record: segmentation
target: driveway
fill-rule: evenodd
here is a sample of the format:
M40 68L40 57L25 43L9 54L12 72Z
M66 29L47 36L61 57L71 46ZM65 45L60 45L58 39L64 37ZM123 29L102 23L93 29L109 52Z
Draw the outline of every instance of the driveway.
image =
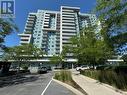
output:
M15 78L15 81L13 83L3 86L0 87L0 95L75 95L75 94L71 92L71 91L64 87L53 81L52 80L53 74L51 71L50 73L44 74L30 75L26 75L22 78L18 79L18 82Z

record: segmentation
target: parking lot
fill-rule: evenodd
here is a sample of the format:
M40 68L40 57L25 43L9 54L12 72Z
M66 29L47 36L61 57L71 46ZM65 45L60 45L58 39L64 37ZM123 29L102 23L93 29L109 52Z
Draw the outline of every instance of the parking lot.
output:
M75 94L68 90L68 89L53 81L52 82L53 72L47 72L49 73L41 74L29 74L15 78L11 79L11 78L7 80L7 79L2 81L4 81L4 84L1 84L0 91L0 95L75 95Z

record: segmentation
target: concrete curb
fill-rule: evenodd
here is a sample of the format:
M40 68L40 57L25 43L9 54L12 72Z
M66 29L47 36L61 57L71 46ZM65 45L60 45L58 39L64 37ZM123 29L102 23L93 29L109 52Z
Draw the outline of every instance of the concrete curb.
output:
M84 95L84 94L71 86L67 84L62 82L55 79L52 80L54 81L65 87L77 95Z

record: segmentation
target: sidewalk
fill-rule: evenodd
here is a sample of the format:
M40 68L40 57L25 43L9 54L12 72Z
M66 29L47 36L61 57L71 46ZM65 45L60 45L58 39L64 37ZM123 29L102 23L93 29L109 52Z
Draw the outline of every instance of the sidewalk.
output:
M115 90L105 86L101 84L96 80L90 78L82 75L80 74L75 70L71 70L72 72L72 77L75 82L83 89L84 89L84 92L85 90L88 95L127 95L127 94L123 94L119 92L116 92Z

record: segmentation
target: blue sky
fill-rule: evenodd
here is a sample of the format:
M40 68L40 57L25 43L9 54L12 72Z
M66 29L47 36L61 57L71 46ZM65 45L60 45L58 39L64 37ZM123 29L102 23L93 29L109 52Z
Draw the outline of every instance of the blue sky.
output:
M27 17L29 12L37 12L38 9L55 10L60 10L60 6L64 5L69 6L71 6L80 7L80 11L83 12L89 13L95 6L96 0L15 0L15 11L16 15L14 20L17 26L19 27L20 33L23 32ZM19 42L20 40L17 34L18 33L12 33L12 34L6 37L5 41L5 45L10 47L12 46L19 45Z

